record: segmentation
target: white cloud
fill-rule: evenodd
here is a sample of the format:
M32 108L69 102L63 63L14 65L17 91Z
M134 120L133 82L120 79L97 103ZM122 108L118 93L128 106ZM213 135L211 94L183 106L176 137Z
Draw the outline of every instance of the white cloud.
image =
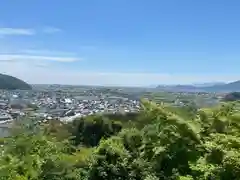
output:
M52 56L33 55L23 54L0 54L0 62L1 60L6 61L14 61L12 60L19 61L48 61L65 62L73 62L78 61L81 59L74 57Z
M38 30L31 28L20 28L4 27L0 27L0 37L9 36L27 36L34 35L39 32L42 32L47 34L51 34L55 33L60 32L63 30L55 27L48 26L50 27L45 27L40 30Z
M21 53L32 55L37 55L42 54L50 56L57 56L55 55L60 56L75 56L78 54L71 52L58 51L47 49L26 49L18 51Z
M60 32L63 31L61 29L53 27L45 27L44 29L43 27L43 32L49 34Z
M0 28L0 34L1 36L14 35L24 35L26 36L30 35L34 35L35 34L35 30L33 29L16 28Z
M0 59L0 63L11 63L18 62L16 60L12 59Z

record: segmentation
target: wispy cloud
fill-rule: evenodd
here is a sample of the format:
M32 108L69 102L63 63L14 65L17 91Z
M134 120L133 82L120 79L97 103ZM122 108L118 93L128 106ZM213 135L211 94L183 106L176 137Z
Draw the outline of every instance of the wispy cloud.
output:
M18 62L16 60L12 59L0 59L0 63L11 63Z
M43 54L49 56L77 56L77 54L72 52L61 51L57 51L49 49L23 49L25 50L21 50L18 52L25 54L32 55L36 55Z
M3 36L18 35L22 35L26 36L33 35L36 33L34 29L17 28L0 28L0 35Z
M43 27L43 32L49 34L57 33L62 31L63 30L55 27L45 27L44 29Z
M0 37L9 36L27 36L34 35L38 33L54 34L55 33L62 32L62 29L54 27L48 26L49 27L45 27L41 29L27 28L20 28L4 27L0 27Z
M75 57L71 57L55 56L48 56L36 55L20 54L0 54L0 61L35 61L33 60L40 61L48 61L65 62L73 62L81 60L80 58Z

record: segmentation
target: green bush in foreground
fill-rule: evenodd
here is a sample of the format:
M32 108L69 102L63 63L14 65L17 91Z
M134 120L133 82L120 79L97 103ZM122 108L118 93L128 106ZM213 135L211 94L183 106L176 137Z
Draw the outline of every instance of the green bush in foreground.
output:
M137 118L131 123L127 123L128 127L122 122L116 121L99 115L78 119L69 124L63 124L57 121L42 125L37 128L29 125L20 129L10 137L0 141L4 145L1 147L0 166L0 179L3 180L159 180L228 180L226 179L238 180L240 176L240 113L234 104L224 104L218 107L211 109L201 109L196 112L194 116L187 118L185 112L183 117L180 113L176 113L163 105L158 105L143 100L141 110Z

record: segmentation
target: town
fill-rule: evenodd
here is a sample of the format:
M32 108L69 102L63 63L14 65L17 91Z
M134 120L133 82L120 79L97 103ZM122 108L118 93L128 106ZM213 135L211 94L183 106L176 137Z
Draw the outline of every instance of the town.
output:
M0 91L0 124L4 127L11 124L14 119L19 119L26 116L29 117L34 117L39 120L45 121L53 119L58 119L64 122L68 122L71 121L77 117L80 117L97 113L117 113L136 112L139 110L140 106L139 100L130 97L126 97L120 96L116 94L108 92L102 90L90 88L82 91L75 91L61 90L48 88L44 90L38 89L26 91L21 90L17 91L8 91L4 90Z

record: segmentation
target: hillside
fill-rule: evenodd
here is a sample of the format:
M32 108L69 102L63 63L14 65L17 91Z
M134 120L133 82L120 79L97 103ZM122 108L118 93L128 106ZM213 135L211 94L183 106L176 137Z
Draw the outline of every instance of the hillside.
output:
M233 93L228 93L224 98L223 100L226 101L236 101L240 100L240 92L231 92Z
M210 86L204 86L200 87L196 85L180 85L164 86L160 85L156 88L159 90L167 91L180 92L234 92L232 91L240 92L240 80L234 82L223 84L214 84Z
M203 91L202 88L194 86L195 85L171 85L167 86L169 85L163 86L164 85L160 85L156 87L158 88L157 89L161 91L177 92L196 92Z
M30 85L23 81L15 77L3 74L0 74L0 89L11 90L17 90L15 89L24 90L28 90L33 88Z
M236 92L240 91L240 80L238 81L237 81L229 83L222 85L216 85L203 88L204 89L207 91L222 92L227 92L238 91Z

